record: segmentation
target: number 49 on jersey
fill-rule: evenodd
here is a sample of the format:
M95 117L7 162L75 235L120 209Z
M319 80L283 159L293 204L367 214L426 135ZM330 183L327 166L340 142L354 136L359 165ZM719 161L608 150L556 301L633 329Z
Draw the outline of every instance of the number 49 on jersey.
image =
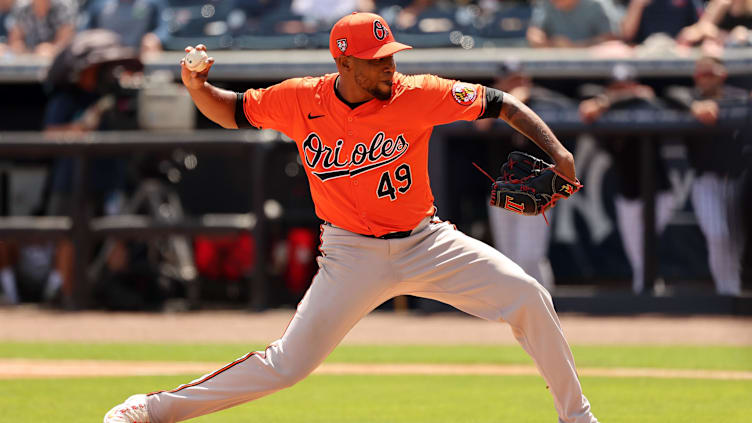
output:
M404 194L409 190L412 184L412 178L409 164L403 163L394 170L393 175L390 171L386 171L382 174L378 184L377 195L379 198L388 197L392 201L397 200L397 192Z

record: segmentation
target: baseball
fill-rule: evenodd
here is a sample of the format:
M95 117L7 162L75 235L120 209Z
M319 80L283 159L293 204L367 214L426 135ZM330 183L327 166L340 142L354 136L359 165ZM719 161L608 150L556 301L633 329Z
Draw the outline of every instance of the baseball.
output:
M186 67L191 71L200 72L206 69L208 56L204 50L199 50L192 48L186 55L184 59Z

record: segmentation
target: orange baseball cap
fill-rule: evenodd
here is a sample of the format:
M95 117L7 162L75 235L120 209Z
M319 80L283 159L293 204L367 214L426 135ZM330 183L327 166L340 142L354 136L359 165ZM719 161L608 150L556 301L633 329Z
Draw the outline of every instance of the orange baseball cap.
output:
M391 55L399 51L412 48L411 46L396 42L387 22L379 14L354 12L342 18L334 25L330 33L330 52L334 58L341 56L352 56L363 59L375 59Z

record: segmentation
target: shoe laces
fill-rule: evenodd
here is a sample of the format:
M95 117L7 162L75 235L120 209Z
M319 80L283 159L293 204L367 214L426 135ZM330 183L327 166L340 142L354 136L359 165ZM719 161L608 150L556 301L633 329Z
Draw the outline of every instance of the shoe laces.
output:
M140 398L135 398L131 397L124 403L117 407L112 413L108 422L117 423L149 423L149 418L145 402L142 397Z

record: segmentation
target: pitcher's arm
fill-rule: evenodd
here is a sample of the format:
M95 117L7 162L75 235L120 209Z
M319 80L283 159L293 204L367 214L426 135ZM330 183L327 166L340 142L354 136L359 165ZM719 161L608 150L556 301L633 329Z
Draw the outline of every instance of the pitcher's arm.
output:
M209 71L214 63L214 59L210 57L208 60L208 66L202 72L195 72L188 69L182 59L181 62L181 78L183 83L187 89L198 109L209 119L223 127L229 129L237 129L238 127L235 119L236 103L238 100L238 96L235 92L218 88L208 83L207 80ZM205 49L204 45L198 45L196 49ZM187 53L191 47L186 47Z
M549 155L554 162L556 170L566 177L571 179L572 181L576 180L576 175L573 155L560 142L545 122L534 112L530 108L510 94L503 92L502 103L499 118L505 121L516 130L538 145L541 149Z

